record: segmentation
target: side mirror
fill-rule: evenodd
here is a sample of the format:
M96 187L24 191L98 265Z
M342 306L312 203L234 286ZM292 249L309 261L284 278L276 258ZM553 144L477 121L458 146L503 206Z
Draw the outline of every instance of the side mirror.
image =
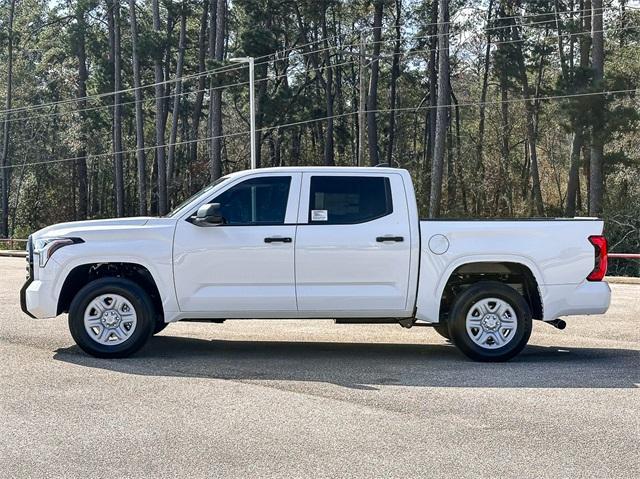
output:
M220 211L220 203L209 203L201 206L198 210L195 217L194 224L198 226L214 226L219 225L224 223L224 219Z

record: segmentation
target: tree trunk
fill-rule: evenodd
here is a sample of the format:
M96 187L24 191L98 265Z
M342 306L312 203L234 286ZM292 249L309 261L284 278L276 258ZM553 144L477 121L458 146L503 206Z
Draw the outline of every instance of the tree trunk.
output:
M572 121L574 132L571 149L570 166L567 189L567 198L565 210L566 217L574 217L577 210L581 208L580 191L580 164L581 154L584 144L585 137L588 133L584 127L583 118L573 118ZM590 37L584 34L580 36L579 44L580 46L580 68L586 70L589 66ZM580 2L581 18L581 31L589 31L591 27L590 14L591 4L590 0L586 0ZM571 51L570 56L570 64L573 64L573 54ZM579 98L577 101L582 102Z
M209 163L210 179L214 177L213 167L214 163L213 159L214 155L214 145L212 140L213 134L213 99L215 83L214 79L211 75L208 80L209 86L209 96L207 126L207 143ZM207 56L210 66L215 59L216 25L216 20L217 4L219 0L211 0L209 4L209 21L208 44L208 54Z
M589 185L590 169L590 158L591 132L586 123L583 126L582 165L583 167L587 193L586 195L587 211L589 210L588 206L589 200L588 192L590 191ZM591 39L589 35L584 34L580 36L580 67L586 71L590 66L590 59ZM582 26L581 31L591 31L591 0L585 0L581 3L582 17ZM577 189L577 206L581 208L582 201L581 198L581 190Z
M138 29L136 13L136 4L135 0L129 0L131 37L132 45L132 55L135 103L136 143L136 152L138 187L138 214L144 217L147 213L146 164L144 134L144 122L142 104L143 98L141 86L140 63L138 47Z
M512 198L512 188L510 184L511 156L511 144L509 140L511 133L511 113L509 109L509 79L507 73L507 68L503 65L499 70L500 96L500 160L498 163L498 177L502 179L502 184L507 186L507 192L508 199L504 199L503 194L504 194L503 188L498 189L495 194L496 200L495 208L499 214L501 210L500 205L500 200L503 199L510 205L513 203ZM498 32L498 38L500 41L498 45L498 51L503 55L508 55L505 51L507 43L512 38L508 28L504 28ZM500 2L498 20L506 16L505 7L504 2ZM501 27L506 27L505 21L500 21ZM525 142L525 150L529 150L528 149ZM525 160L529 156L525 154Z
M484 177L484 164L483 157L485 124L485 115L491 53L491 35L490 30L487 30L483 77L479 109L479 115L478 138L476 148L475 171L478 176L477 186L475 189L476 213L482 208L484 192L484 187L483 183ZM489 0L486 25L490 29L491 21L491 17L493 6L493 0Z
M621 49L625 46L627 21L626 6L627 0L620 0L620 32L619 45Z
M554 4L555 18L557 38L559 58L560 62L561 70L562 75L566 78L568 78L569 74L567 62L566 57L564 50L564 44L562 31L560 27L559 14L560 8L559 4L559 0L554 0Z
M282 132L278 126L273 132L273 147L274 151L273 158L273 166L282 166L281 146L282 142Z
M201 119L202 109L204 98L204 93L206 82L206 77L202 74L205 70L205 61L207 50L207 43L206 41L209 0L204 0L203 7L200 19L200 26L198 40L198 74L200 75L198 78L196 98L193 111L192 130L192 139L197 140L199 136L199 128ZM198 145L199 142L195 141L190 145L190 162L195 163L197 159Z
M256 168L260 168L262 163L262 142L263 134L262 130L264 123L264 103L267 96L268 81L260 81L256 93L256 108L255 115L256 131L255 135L256 153ZM268 64L262 64L264 65L257 66L255 72L257 77L263 79L267 79L268 71ZM314 131L312 126L312 131Z
M451 214L455 206L456 186L457 181L455 168L456 164L454 152L453 151L454 145L452 128L447 129L446 156L446 174L446 189L447 193L446 212L447 214ZM451 109L450 107L449 118L453 118Z
M573 136L570 158L570 167L567 191L567 199L565 211L565 216L570 217L574 217L576 214L576 198L579 185L579 174L580 154L583 141L582 129L576 129Z
M113 70L113 88L114 92L113 99L112 133L112 143L114 158L115 192L116 196L116 215L120 217L124 216L124 186L122 130L121 97L121 59L120 24L120 0L107 0L107 6L109 13L109 38L111 45L110 51Z
M9 201L10 169L9 158L10 136L10 111L12 107L13 55L13 26L16 0L11 0L9 4L9 12L7 30L8 45L7 54L7 76L5 106L6 112L4 116L2 150L2 155L0 159L0 166L2 174L1 184L2 194L1 204L2 208L2 215L0 223L0 236L6 238L9 234Z
M366 86L365 59L364 36L361 31L360 38L359 73L359 96L358 105L359 109L358 114L358 145L357 166L364 166L365 162L366 125L367 94L365 84Z
M387 149L387 157L386 162L389 166L393 166L393 158L395 134L395 111L397 99L397 80L400 75L400 64L401 30L400 26L401 10L401 0L395 0L395 7L396 11L395 20L395 38L392 62L389 99L390 106L389 127L389 131Z
M163 87L163 130L166 134L166 126L168 121L171 99L171 83L169 80L171 73L172 43L172 34L175 23L173 12L173 8L168 8L167 13L166 36L164 52L164 71L163 75L165 80ZM167 208L169 204L167 199Z
M589 206L589 215L594 216L601 216L603 211L603 193L604 189L603 166L604 144L604 116L605 112L604 97L598 96L594 109L591 148ZM592 0L592 16L592 52L593 86L597 89L601 89L604 75L604 48L603 25L603 13L602 0Z
M222 176L222 91L220 88L212 89L211 97L212 119L212 135L211 146L212 152L210 168L211 172L211 181L215 180ZM215 60L222 61L224 54L225 16L226 18L226 0L217 0L216 4L215 27L215 41L213 45L213 55Z
M348 130L350 121L348 117L344 115L345 109L345 99L343 89L343 67L335 68L334 81L334 98L336 106L336 110L338 129L344 132ZM344 55L342 51L344 47L344 35L341 21L335 17L342 18L342 11L339 3L332 12L334 31L338 35L337 39L340 50L337 54L335 62L342 64L344 60ZM343 137L338 139L336 146L336 152L339 158L344 158L347 145ZM351 159L355 158L355 155L351 155Z
M183 73L184 59L186 44L186 36L187 14L186 6L183 2L180 20L180 28L178 54L176 69L176 77L170 136L167 159L167 188L169 197L173 199L173 195L175 168L175 156L179 114L180 116L180 110L182 87L182 82L181 78Z
M532 185L532 193L531 197L532 203L532 209L540 216L544 216L544 207L541 192L537 153L537 137L535 115L536 117L536 109L532 100L522 48L522 42L517 28L515 25L512 31L513 35L513 40L517 46L517 52L518 72L523 91L525 102L527 129L527 140L529 148L530 162L530 170Z
M164 104L163 100L164 90L164 74L162 66L162 52L155 52L154 59L155 89L155 97L156 112L155 121L157 172L158 194L158 214L163 215L167 213L167 197L166 168L164 142L165 125L164 122ZM159 0L152 0L153 20L153 27L156 34L159 38L161 34L161 26L160 17Z
M432 164L431 191L429 210L429 218L435 218L440 216L444 159L446 147L446 137L449 120L449 110L450 96L449 85L450 81L449 62L449 9L448 0L439 0L438 29L438 92L434 156Z
M383 0L376 0L374 8L373 33L373 54L371 64L371 74L369 86L367 109L367 123L370 163L372 167L380 163L379 158L378 146L377 123L376 119L379 67L379 58L381 46L381 27L383 15Z
M324 65L326 72L327 78L324 84L325 89L326 105L327 126L325 138L324 153L324 166L334 166L334 105L333 82L333 69L331 65L331 58L329 50L327 27L327 8L324 8L322 15L322 34L324 38Z
M459 104L455 95L451 84L449 84L450 97L452 106L449 109L449 119L455 117L455 142L453 138L453 128L449 128L448 139L448 145L447 192L447 208L449 215L455 210L458 182L462 183L462 176L458 177L458 173L462 171L460 153L460 113ZM465 189L463 184L462 191Z
M77 35L74 39L74 44L76 48L76 56L78 63L78 86L76 94L78 100L77 105L79 117L81 122L80 135L80 144L76 154L77 158L76 163L77 184L78 192L78 206L76 215L76 219L86 219L88 215L88 181L86 155L87 157L86 143L87 139L86 128L87 119L85 110L87 105L86 97L87 95L86 82L88 78L88 73L86 63L86 28L87 28L85 16L86 10L79 4L76 8Z
M301 147L302 128L298 127L294 127L292 131L292 152L291 157L290 166L296 166L300 163Z
M430 22L431 22L429 51L429 108L427 117L428 121L427 140L425 165L430 167L433 161L433 157L435 144L437 116L437 68L437 48L438 39L437 35L438 29L438 6L439 0L432 0Z
M531 195L533 206L538 216L544 216L544 207L541 192L537 153L537 136L535 126L535 106L529 101L525 104L527 112L527 133L530 157L530 170L532 185L532 195ZM529 98L528 93L525 97Z

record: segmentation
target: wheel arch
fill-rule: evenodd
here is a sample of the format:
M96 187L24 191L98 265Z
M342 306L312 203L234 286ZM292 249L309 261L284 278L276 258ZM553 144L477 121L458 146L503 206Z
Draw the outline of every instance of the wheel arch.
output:
M96 279L111 277L128 279L136 283L148 293L159 319L164 316L164 311L161 294L156 281L151 271L143 264L132 262L93 262L76 265L66 275L58 295L57 314L68 312L73 299L83 286Z
M542 319L544 312L543 295L541 289L541 276L534 265L526 259L517 257L497 258L468 258L451 265L443 276L438 288L438 320L445 322L454 296L465 288L480 281L497 281L511 286L523 296L530 308L534 319Z

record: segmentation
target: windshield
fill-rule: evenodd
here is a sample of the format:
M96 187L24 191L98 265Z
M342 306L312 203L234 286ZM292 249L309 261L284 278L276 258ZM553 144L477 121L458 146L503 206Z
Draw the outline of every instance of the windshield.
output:
M225 176L220 178L199 191L182 202L178 205L171 211L165 216L170 218L181 214L181 210L197 198L205 194L210 191L217 186L224 182L230 178L229 176Z

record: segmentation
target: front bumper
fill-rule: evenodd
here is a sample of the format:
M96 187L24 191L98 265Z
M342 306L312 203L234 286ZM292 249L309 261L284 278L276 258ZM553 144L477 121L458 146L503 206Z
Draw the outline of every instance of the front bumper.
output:
M32 238L30 236L27 243L27 279L20 291L20 303L22 311L30 317L36 319L55 317L57 314L57 300L54 291L54 283L51 281L46 281L35 279L34 268L34 259Z
M26 255L27 267L27 276L26 281L22 287L20 291L20 303L22 311L29 316L35 319L36 318L29 310L27 306L26 294L27 290L34 280L34 268L33 245L33 241L31 236L29 236L26 247L27 257Z
M30 279L24 284L20 292L20 299L22 311L29 316L35 319L51 318L57 316L57 301L54 292L53 282L36 280Z
M20 291L20 305L23 312L32 318L37 319L35 315L30 312L27 306L26 293L29 287L33 282L33 278L28 278L22 287Z

